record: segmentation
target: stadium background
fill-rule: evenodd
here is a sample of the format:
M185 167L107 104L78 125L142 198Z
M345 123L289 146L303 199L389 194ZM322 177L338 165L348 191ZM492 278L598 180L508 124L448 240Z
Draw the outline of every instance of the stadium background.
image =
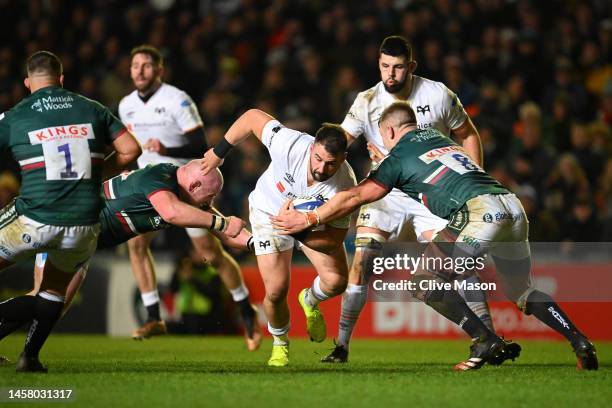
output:
M56 52L64 62L66 88L96 99L115 110L120 99L132 90L129 74L129 50L144 41L161 49L166 59L166 81L187 91L197 103L205 124L209 144L213 146L236 117L248 107L257 107L274 115L290 127L312 132L324 121L340 122L357 93L378 82L377 49L385 35L402 34L413 43L418 75L441 81L457 93L479 130L485 151L485 168L520 196L529 215L532 241L567 242L612 241L612 135L612 5L607 1L529 1L473 0L337 2L311 1L202 0L130 1L0 1L0 32L6 40L0 47L0 111L7 110L24 97L23 62L35 50L46 49ZM65 331L102 332L126 336L136 323L135 287L123 247L115 251L99 253L79 300L58 328ZM457 337L461 335L446 322L413 303L402 306L381 303L369 306L357 330L357 335ZM252 138L235 149L222 168L227 184L216 204L223 212L247 218L246 198L269 161L264 148ZM155 243L160 281L167 288L189 242L180 230L162 232ZM551 333L540 326L522 322L522 316L508 304L495 307L494 314L511 316L505 333L550 338ZM0 298L4 299L29 287L31 265L22 265L2 275ZM0 159L0 204L5 205L18 190L17 165L4 155ZM252 291L261 300L261 287L252 256L237 253ZM349 159L360 177L366 173L367 157L362 141L351 148ZM610 328L598 328L584 317L586 304L576 304L577 323L597 331L594 339L612 339ZM211 332L233 332L236 326L232 315L217 309L219 325L213 322ZM309 283L313 272L306 266L294 269L293 292ZM339 300L325 304L330 332L335 333ZM295 313L293 335L305 335L301 314ZM168 296L165 309L171 318L176 308Z

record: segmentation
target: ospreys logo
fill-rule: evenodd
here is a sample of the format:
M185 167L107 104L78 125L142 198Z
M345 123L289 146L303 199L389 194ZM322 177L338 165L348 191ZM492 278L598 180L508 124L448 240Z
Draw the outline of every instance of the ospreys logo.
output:
M368 213L363 213L365 214L360 214L359 217L361 220L366 221L364 220L369 220L370 218L370 214Z
M271 244L269 240L265 240L267 241L259 241L259 247L265 250L268 246L271 246Z
M416 112L424 115L426 111L427 112L430 112L430 107L429 105L426 105L422 106L418 106L417 105Z
M160 114L160 115L165 113L166 111L167 110L163 107L157 107L154 109L155 113Z

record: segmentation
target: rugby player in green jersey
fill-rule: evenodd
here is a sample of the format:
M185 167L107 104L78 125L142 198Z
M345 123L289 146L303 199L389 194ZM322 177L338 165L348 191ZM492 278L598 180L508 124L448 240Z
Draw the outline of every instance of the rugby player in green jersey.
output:
M10 110L0 115L0 149L9 149L21 168L22 184L19 197L0 211L0 270L42 252L48 252L49 257L37 296L21 296L0 303L0 325L15 321L32 322L37 331L28 335L24 349L17 364L17 371L47 371L38 358L39 352L61 313L67 286L75 273L87 264L95 249L100 228L98 217L103 204L98 190L104 175L114 175L135 160L141 153L140 145L133 136L107 108L96 102L62 88L63 78L62 66L58 57L48 51L39 51L29 57L26 64L27 76L23 83L32 93ZM105 154L112 149L116 153L105 160Z
M454 256L456 251L473 257L488 252L492 256L506 296L526 314L531 314L566 338L571 344L578 359L577 368L582 369L598 369L598 363L595 348L549 295L534 288L530 280L531 259L528 238L528 220L518 198L473 162L462 148L434 129L418 130L414 111L406 102L397 102L386 108L380 118L379 127L385 146L390 152L377 169L356 187L338 193L328 202L314 211L304 214L293 210L289 200L277 217L272 218L273 224L285 234L294 233L348 214L363 204L379 200L395 187L422 203L434 214L449 221L447 226L436 235L426 251L426 255L440 252ZM425 290L416 285L412 294L458 325L474 339L469 358L455 366L456 370L477 369L503 351L504 342L481 322L455 290L444 285L431 285ZM425 280L444 283L454 279L453 271L419 269L414 275L413 281ZM479 243L477 245L460 245L461 242Z
M233 216L225 217L205 211L201 209L209 206L223 186L223 178L219 170L204 174L199 170L200 160L193 160L180 167L172 164L149 165L141 169L123 173L104 182L102 188L105 199L103 208L99 215L100 231L97 248L102 249L116 246L127 241L137 235L170 227L172 225L191 228L205 228L213 232L227 245L241 249L248 249L251 245L251 234L243 228L245 224L243 220ZM87 271L86 264L72 278L65 295L65 305L67 308L81 284ZM29 295L34 295L38 292L47 258L47 253L39 253L36 258L35 271L35 288ZM0 340L17 329L25 322L8 322L0 325ZM37 328L33 327L30 332L35 333Z

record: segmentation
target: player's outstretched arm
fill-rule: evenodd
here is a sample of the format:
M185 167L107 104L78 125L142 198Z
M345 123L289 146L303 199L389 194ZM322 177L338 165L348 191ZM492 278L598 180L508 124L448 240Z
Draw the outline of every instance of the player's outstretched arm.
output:
M236 237L241 231L245 225L245 222L239 218L231 216L226 218L215 215L195 207L182 201L173 193L169 191L163 190L155 193L149 196L149 200L162 219L168 223L174 225L181 227L198 228L204 228L216 231L223 232L230 237Z
M272 116L260 110L254 109L250 109L239 117L232 125L223 138L214 148L210 149L206 152L202 161L201 169L206 174L214 168L218 167L222 164L225 157L233 147L245 140L250 134L254 134L261 142L263 128L269 121L274 119Z
M303 213L294 210L290 201L285 204L281 209L278 215L271 217L272 223L276 229L280 230L280 234L287 235L302 231L314 225L324 224L347 215L352 212L363 204L379 200L388 193L388 189L370 179L366 179L358 185L347 190L339 192L326 203L314 211Z
M481 140L478 132L470 118L468 116L463 124L457 128L452 130L452 132L456 137L462 141L462 146L466 151L472 160L479 166L484 168L482 146Z
M252 233L243 227L239 234L234 237L230 237L225 233L221 232L213 231L213 234L219 238L224 245L232 248L244 250L252 250ZM210 211L214 214L221 217L225 217L221 212L214 207L210 207Z
M103 178L106 179L114 176L124 170L140 156L142 152L141 145L132 133L126 130L122 135L113 140L112 144L114 151L108 155L105 159L103 170Z

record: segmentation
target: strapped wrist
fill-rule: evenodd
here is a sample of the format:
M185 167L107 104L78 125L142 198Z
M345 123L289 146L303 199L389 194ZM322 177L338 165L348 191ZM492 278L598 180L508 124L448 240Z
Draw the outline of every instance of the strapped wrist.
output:
M212 218L210 230L214 231L223 232L226 230L229 223L227 219L227 218L215 215L212 215Z
M229 153L234 146L230 143L223 137L217 144L214 148L213 151L220 159L224 159Z

